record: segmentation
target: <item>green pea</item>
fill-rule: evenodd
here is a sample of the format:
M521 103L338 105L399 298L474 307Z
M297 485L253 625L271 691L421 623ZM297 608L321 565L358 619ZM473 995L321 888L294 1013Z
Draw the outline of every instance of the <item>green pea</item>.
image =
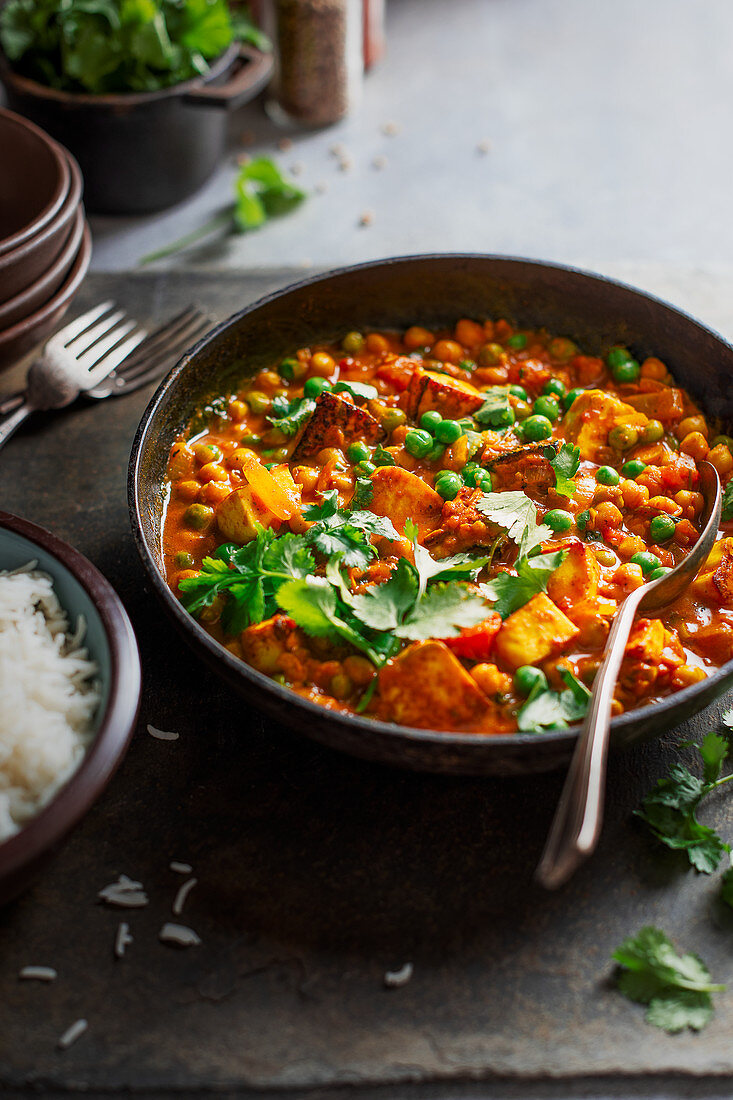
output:
M491 475L488 471L483 470L480 476L477 477L476 483L476 487L481 489L483 492L488 493L492 491L493 485Z
M630 557L630 563L637 564L641 567L643 573L646 575L661 566L659 558L655 555L648 552L639 552Z
M425 457L426 461L431 464L434 464L442 461L445 451L445 446L435 441Z
M347 446L347 456L353 463L357 463L370 460L371 456L371 450L364 441L355 441Z
M514 675L514 686L519 694L526 697L534 690L547 690L547 680L545 674L539 669L530 665L525 665L518 668Z
M556 420L560 414L560 407L556 398L552 396L539 396L534 403L534 413L545 417L551 421Z
M381 419L381 425L386 432L390 433L405 423L407 418L405 413L402 409L396 408L388 408Z
M566 531L572 526L573 520L572 514L562 509L553 509L545 515L543 522L549 526L553 531L558 532Z
M184 569L193 567L194 563L194 558L189 552L183 551L178 551L174 557L174 563L177 569Z
M464 434L471 432L475 432L477 425L473 418L467 416L460 418L457 422L462 429Z
M579 513L576 518L576 525L579 531L583 534L586 530L590 519L590 511L587 509Z
M648 573L646 579L649 581L655 581L669 574L672 570L667 567L660 566Z
M404 443L405 450L414 457L419 458L426 457L433 446L433 439L428 431L417 429L411 429L407 434Z
M661 514L652 518L650 525L650 534L654 542L659 543L669 540L675 534L676 524L673 518L666 514Z
M251 391L246 395L246 399L253 413L260 415L265 413L269 410L271 402L270 397L261 391Z
M321 393L332 390L331 383L326 379L320 376L312 376L307 379L304 384L303 389L304 396L310 398L317 398Z
M532 406L527 402L518 398L514 403L513 407L516 419L522 422L532 415Z
M636 445L639 440L639 432L637 428L631 425L625 424L614 426L609 432L608 437L608 444L615 449L620 450L627 450Z
M564 361L568 360L578 353L578 349L572 340L564 337L557 337L552 339L548 345L548 352L553 359Z
M214 509L199 503L194 503L187 508L184 514L184 521L188 527L194 530L201 531L210 525L214 518Z
M639 378L640 372L640 365L636 360L630 359L611 369L612 376L617 383L622 384L635 382Z
M359 477L369 477L376 471L377 467L371 460L361 460L356 464L355 469Z
M458 366L469 373L476 369L477 363L471 360L464 359L459 362Z
M436 410L428 410L420 417L420 427L434 434L438 424L442 422L442 415Z
M547 396L553 396L559 398L563 398L567 392L566 387L562 381L558 378L550 378L543 388L543 394Z
M532 415L523 422L522 429L527 439L533 442L552 437L552 424L549 418L543 415Z
M624 463L621 471L624 477L633 479L638 477L647 467L647 464L637 458Z
M458 422L454 420L442 420L435 428L435 437L437 441L447 445L454 443L463 435L463 430Z
M506 339L506 345L512 349L519 350L526 348L527 344L527 336L523 333L517 333Z
M527 392L524 387L516 384L509 385L509 393L523 401L527 401Z
M614 486L619 484L620 478L618 473L612 466L602 466L597 470L596 477L598 483L607 486Z
M594 546L593 551L594 555L599 563L604 566L610 567L616 564L617 558L613 551L603 546Z
M581 388L574 388L567 393L563 399L563 403L566 411L570 409L575 400L583 394L585 390Z
M505 353L503 347L497 343L491 342L482 346L479 352L478 359L479 364L484 367L493 366L500 364Z
M640 437L642 442L646 444L654 443L663 439L665 433L663 424L658 420L652 419L641 430Z
M365 342L363 335L359 332L353 331L346 334L342 341L342 346L345 351L350 354L357 354L363 350Z
M612 370L632 359L631 353L624 346L614 346L607 352L606 360L608 367Z
M283 360L278 367L278 372L281 377L288 381L296 380L302 377L308 371L308 364L291 357Z
M444 471L439 473L435 481L435 491L445 500L453 500L463 486L462 480L458 474L451 471Z
M477 462L469 462L463 467L462 474L463 480L466 485L470 487L475 487L477 483L477 480L484 472L483 468Z

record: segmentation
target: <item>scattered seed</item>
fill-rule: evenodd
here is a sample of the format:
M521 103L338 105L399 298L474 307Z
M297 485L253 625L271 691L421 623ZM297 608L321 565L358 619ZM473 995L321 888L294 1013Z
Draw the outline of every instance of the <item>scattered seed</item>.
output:
M75 1043L88 1028L88 1024L86 1019L80 1018L68 1028L59 1039L57 1045L59 1049L65 1050Z
M381 131L383 135L393 137L400 133L401 129L400 124L394 121L387 121L381 125Z
M278 148L282 151L289 151L293 146L293 141L288 137L282 137L278 142Z
M345 146L341 143L335 143L329 147L329 154L334 157L340 158L348 154Z
M303 162L295 162L290 169L291 174L295 176L299 176L303 174L304 170L304 166Z
M121 922L118 926L115 940L114 953L117 958L122 958L125 954L126 947L133 943L133 938L129 930L129 925L125 922Z
M179 734L176 732L168 732L158 729L148 723L147 729L150 735L156 739L167 741L174 741L179 739Z
M120 875L117 883L110 884L98 892L98 899L109 905L124 908L140 908L148 905L148 898L141 884L132 880L124 875Z
M250 163L252 159L251 155L247 153L242 153L237 155L236 160L236 165L242 166L246 165Z
M366 227L372 225L374 220L374 213L370 210L365 210L361 215L359 221L359 226Z
M197 885L197 878L191 878L183 883L177 892L172 908L173 913L178 916L182 913L185 903L190 892Z
M477 153L481 155L487 155L491 150L491 144L488 140L484 139L477 144L476 149Z
M193 870L192 866L188 863L176 861L172 861L169 866L172 872L189 875Z
M166 922L162 927L159 933L159 938L161 942L172 944L176 946L185 947L198 945L202 942L193 929L183 925L170 922Z
M399 970L393 971L387 971L384 976L384 983L387 988L398 988L407 984L410 980L413 974L413 964L407 961Z
M316 193L320 194L324 194L328 189L328 184L324 181L320 181L316 183L314 189Z
M338 166L341 171L346 172L350 171L353 166L353 162L348 156L344 156L339 159Z
M380 170L384 169L387 165L388 161L386 156L380 154L376 156L372 159L372 167L376 170Z
M58 975L56 970L52 967L40 966L26 966L19 971L19 979L32 980L36 980L44 982L50 982L55 981Z

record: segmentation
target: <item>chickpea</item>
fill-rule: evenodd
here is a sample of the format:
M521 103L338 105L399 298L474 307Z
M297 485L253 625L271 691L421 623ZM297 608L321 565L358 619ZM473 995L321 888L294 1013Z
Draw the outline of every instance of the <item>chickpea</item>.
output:
M328 378L334 373L336 365L332 357L327 352L316 352L311 356L310 365L310 374L321 377Z
M604 501L595 508L595 518L593 522L594 529L598 525L608 526L614 528L620 527L623 520L623 515L619 508L609 501Z
M244 467L244 465L251 462L253 458L259 460L259 456L251 449L242 447L235 450L228 460L231 467L241 471Z
M700 415L696 415L687 417L680 421L675 430L675 434L678 440L682 441L685 437L691 433L701 433L707 441L709 434L709 429L704 417Z
M664 363L656 357L647 357L641 365L641 377L655 380L662 381L667 377L668 371Z
M192 502L197 500L201 489L199 481L187 480L176 483L176 496L182 500Z
M646 551L646 544L640 536L630 535L622 539L617 547L617 551L620 557L627 559L631 558L636 553Z
M357 687L366 687L371 682L375 675L375 668L367 658L359 656L349 656L343 661L344 671Z
M591 548L596 559L601 566L607 567L611 567L617 564L617 558L614 552L610 549L604 546L594 544Z
M318 452L316 459L320 466L325 466L327 463L332 462L341 469L347 469L349 464L343 451L334 447L327 447Z
M174 480L190 477L193 471L194 463L194 459L190 450L184 445L175 445L172 450L168 468L169 476Z
M680 448L681 452L690 456L696 461L700 461L706 458L709 452L709 447L705 435L698 431L693 431L686 435L681 441Z
M256 377L255 381L257 386L267 394L274 394L276 390L282 387L282 379L278 372L273 370L261 371Z
M455 330L455 340L464 347L473 348L483 343L485 338L483 327L476 322L466 319L462 319L458 321Z
M219 481L211 481L201 489L200 499L208 505L214 506L220 503L229 496L232 490L231 486L228 482L224 483Z
M370 333L366 338L366 350L377 355L383 353L390 351L389 341L384 335L377 333Z
M457 364L464 358L464 353L460 344L453 340L447 339L441 339L433 346L432 353L435 358L444 363Z
M505 694L511 691L513 682L511 676L499 670L495 664L487 663L481 663L476 665L470 670L470 674L481 689L488 695Z
M213 481L226 481L228 477L226 469L218 462L209 462L200 468L197 475L199 480L204 484Z
M625 507L632 510L644 506L649 500L649 491L647 487L636 482L630 479L623 479L620 484L621 492Z
M405 347L409 350L413 350L423 347L431 347L435 341L435 334L424 328L419 326L411 326L405 334L403 340Z
M219 447L213 444L198 443L192 449L194 458L198 464L203 465L214 462L218 462L222 458L222 453Z
M343 700L347 698L351 693L353 689L353 684L349 676L342 672L338 672L331 678L330 687L331 693L336 699Z
M709 451L707 458L716 469L719 475L724 476L730 473L733 468L733 455L724 443L720 443Z
M182 570L176 575L174 584L175 588L179 586L180 581L199 576L200 571L193 568L187 568Z
M227 409L229 417L234 423L239 423L245 419L249 410L248 405L243 400L235 399L230 401Z
M297 465L292 470L292 475L295 482L301 485L306 492L312 492L315 488L318 478L319 473L318 469L304 465Z
M706 678L707 675L704 669L689 665L681 665L675 671L672 682L674 687L681 688L697 683Z
M613 576L613 582L620 588L623 593L628 593L640 587L644 584L644 575L640 565L634 563L628 562L618 567Z
M676 494L674 499L680 511L672 514L684 515L687 519L692 519L701 513L704 506L704 498L701 493L687 490L682 490Z

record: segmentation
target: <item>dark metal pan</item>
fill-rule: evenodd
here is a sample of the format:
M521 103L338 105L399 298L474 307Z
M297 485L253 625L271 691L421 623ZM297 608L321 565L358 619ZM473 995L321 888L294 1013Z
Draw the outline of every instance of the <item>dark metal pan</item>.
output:
M187 640L220 675L254 705L321 742L355 755L415 769L467 774L521 774L551 769L569 760L578 728L543 733L492 736L411 729L354 716L337 715L303 699L241 662L210 637L183 609L166 585L161 572L162 486L170 445L196 409L218 392L234 360L244 360L252 374L300 346L339 337L347 330L451 324L461 317L506 317L523 327L546 327L550 332L570 336L588 353L599 353L613 343L628 345L639 358L654 354L667 363L678 381L696 397L708 416L733 419L733 348L719 336L666 303L611 280L566 267L518 259L476 255L432 255L392 259L346 268L306 281L260 300L222 323L185 355L160 386L144 415L135 438L129 468L129 505L136 544L157 594ZM658 702L624 714L612 721L613 743L623 745L668 731L721 695L733 681L732 661L705 680Z

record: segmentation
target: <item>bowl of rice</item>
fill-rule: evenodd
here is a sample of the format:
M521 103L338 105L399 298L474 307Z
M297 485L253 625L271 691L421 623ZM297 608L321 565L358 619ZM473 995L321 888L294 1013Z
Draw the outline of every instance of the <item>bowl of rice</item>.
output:
M102 793L126 751L136 722L140 693L140 664L134 632L120 600L108 582L84 556L46 530L0 510L0 905L18 894Z

